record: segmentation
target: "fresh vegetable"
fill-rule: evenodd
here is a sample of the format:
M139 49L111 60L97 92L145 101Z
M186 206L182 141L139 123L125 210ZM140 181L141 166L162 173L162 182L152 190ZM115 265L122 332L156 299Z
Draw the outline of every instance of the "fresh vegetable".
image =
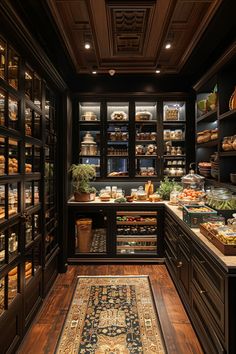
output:
M160 182L160 185L157 191L164 200L169 200L171 191L175 188L180 191L181 189L182 191L182 186L177 182L173 180L171 180L167 177L165 177L163 181Z

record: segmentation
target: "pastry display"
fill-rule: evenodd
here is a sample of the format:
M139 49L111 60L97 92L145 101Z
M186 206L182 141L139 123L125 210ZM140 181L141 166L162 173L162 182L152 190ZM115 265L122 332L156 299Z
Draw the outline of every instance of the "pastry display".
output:
M128 176L128 172L122 171L119 172L115 171L114 172L110 172L108 175L108 177L124 177Z
M128 119L128 115L123 111L114 111L111 115L111 120L119 121L123 121Z
M167 107L169 106L165 107L164 114L164 120L168 121L179 120L179 109L176 107Z
M141 112L137 112L135 116L135 120L138 121L144 121L151 120L152 118L152 113L151 113L147 111L139 111Z
M205 143L210 141L211 139L211 130L203 130L205 131L201 131L197 133L197 143Z
M82 117L80 117L82 121L96 121L97 119L97 115L93 112L84 112L86 113L80 116Z
M157 146L153 144L149 144L146 148L146 154L149 155L156 155L157 151Z
M225 151L231 151L236 150L236 135L232 136L224 137L222 141L222 150Z

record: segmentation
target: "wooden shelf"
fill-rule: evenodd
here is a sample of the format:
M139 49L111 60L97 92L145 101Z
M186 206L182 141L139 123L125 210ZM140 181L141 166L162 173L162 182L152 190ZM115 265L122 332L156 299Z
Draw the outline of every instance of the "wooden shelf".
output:
M135 221L117 221L116 224L119 225L130 225L134 226L139 225L143 225L143 226L147 225L151 226L149 225L157 225L157 224L156 220L155 222L141 221L137 221L133 220Z
M155 158L159 155L135 155L135 158Z
M219 152L219 156L222 157L232 156L236 156L236 150L232 150L234 151L229 151Z
M165 125L170 126L168 125L173 126L171 125L175 126L174 125L178 126L181 125L185 125L186 123L186 121L163 121L163 125Z
M79 155L80 158L100 158L101 155Z
M182 159L186 157L186 155L164 155L164 157L163 155L164 159Z
M122 158L130 156L127 154L125 155L107 155L108 158L114 158L112 157L117 158Z
M136 140L135 142L140 144L143 143L151 143L156 144L156 139L154 140Z
M218 144L218 139L216 140L211 141L204 143L197 143L197 148L203 148L212 147L216 147Z
M196 121L198 122L196 123L203 122L213 122L217 120L217 111L216 109L213 111L211 111L204 114L198 117Z
M136 121L135 119L135 124L143 124L152 125L156 125L157 123L156 119L155 121L153 120L154 121L151 120L147 121L149 120L144 120L140 121L142 120Z
M236 117L236 109L232 110L231 110L224 113L219 116L219 120L230 119L235 119Z
M129 124L129 120L118 121L112 120L114 121L110 120L108 122L107 120L107 125L112 124L116 125L120 125Z

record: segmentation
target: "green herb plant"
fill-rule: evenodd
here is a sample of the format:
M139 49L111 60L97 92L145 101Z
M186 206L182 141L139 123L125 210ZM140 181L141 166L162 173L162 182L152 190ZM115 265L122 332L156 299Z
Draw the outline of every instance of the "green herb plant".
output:
M170 194L174 188L177 190L181 191L182 189L182 188L181 184L175 181L176 180L171 180L167 177L165 177L163 181L160 182L160 185L158 189L157 187L157 191L164 200L169 200L170 196Z
M68 171L72 173L72 184L75 192L84 193L96 193L96 189L95 188L90 186L90 181L95 179L96 175L95 167L89 164L73 164Z

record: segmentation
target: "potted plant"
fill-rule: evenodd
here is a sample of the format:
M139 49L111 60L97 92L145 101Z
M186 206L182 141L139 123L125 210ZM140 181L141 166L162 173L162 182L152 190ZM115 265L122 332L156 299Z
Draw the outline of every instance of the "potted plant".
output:
M182 186L177 182L173 180L171 180L167 177L165 177L163 181L160 182L160 185L157 191L161 196L163 200L168 200L170 199L170 195L171 191L175 188L178 190L181 190L182 188Z
M73 164L70 169L69 171L72 172L72 184L74 189L74 193L75 201L84 202L86 202L94 200L96 195L96 190L95 188L90 186L90 181L96 178L96 173L95 169L92 165L86 164Z

